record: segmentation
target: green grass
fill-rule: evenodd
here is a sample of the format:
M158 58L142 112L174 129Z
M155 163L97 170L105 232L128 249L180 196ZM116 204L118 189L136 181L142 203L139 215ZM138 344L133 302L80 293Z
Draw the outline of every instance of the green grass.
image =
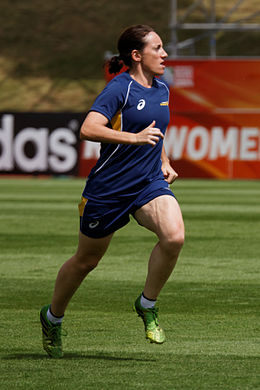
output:
M81 179L56 179L40 180L36 178L19 180L2 178L0 182L0 273L1 277L0 318L1 343L0 348L0 388L9 390L50 389L132 389L239 390L260 389L259 285L260 278L259 263L260 253L259 236L260 226L259 181L220 181L180 180L173 186L182 208L186 227L186 242L176 269L161 294L159 300L161 323L167 335L167 342L160 346L147 343L144 337L143 324L131 310L132 303L143 287L149 253L156 240L154 235L137 225L133 220L115 235L107 253L97 269L93 271L82 285L71 302L64 321L68 334L64 341L65 357L61 360L50 360L42 349L39 319L39 308L50 301L54 282L59 267L73 252L76 246L78 225L77 206L84 183Z

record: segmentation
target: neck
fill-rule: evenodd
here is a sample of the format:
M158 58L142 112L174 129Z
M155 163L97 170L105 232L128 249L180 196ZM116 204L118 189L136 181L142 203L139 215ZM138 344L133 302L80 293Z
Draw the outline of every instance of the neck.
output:
M143 69L135 68L131 68L129 71L130 76L136 81L143 86L147 88L151 88L153 84L153 80L154 76L152 74L144 72Z

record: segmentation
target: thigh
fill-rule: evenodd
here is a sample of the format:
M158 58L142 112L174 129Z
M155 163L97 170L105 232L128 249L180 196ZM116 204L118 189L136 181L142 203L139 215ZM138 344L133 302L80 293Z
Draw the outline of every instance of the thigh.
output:
M106 251L112 238L113 234L111 234L105 237L101 238L92 238L87 236L80 232L79 233L79 239L77 253L78 257L81 259L95 258L98 259L102 258Z
M135 212L134 216L139 224L145 227L156 234L160 240L168 236L176 235L177 233L184 236L184 225L181 211L178 203L176 199L172 196L167 195L163 195L155 198L140 208Z

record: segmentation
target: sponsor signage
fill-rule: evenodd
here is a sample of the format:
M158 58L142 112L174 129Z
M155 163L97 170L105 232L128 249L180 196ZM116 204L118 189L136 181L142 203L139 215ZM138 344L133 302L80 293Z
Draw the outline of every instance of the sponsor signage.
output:
M42 174L65 175L78 175L79 136L79 130L85 114L58 113L2 113L0 116L0 173L25 174Z
M173 165L182 177L243 178L251 178L256 179L260 178L260 60L228 60L168 60L164 79L169 87L171 95L170 101L171 121L166 136L165 147Z

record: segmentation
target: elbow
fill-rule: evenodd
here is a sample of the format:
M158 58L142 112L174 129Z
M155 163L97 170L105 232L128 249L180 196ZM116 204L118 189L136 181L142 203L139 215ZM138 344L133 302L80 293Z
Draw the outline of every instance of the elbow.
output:
M84 124L83 124L80 129L80 135L79 133L80 140L92 140L92 139L89 129L88 130Z
M87 139L85 133L83 126L80 128L80 132L79 136L80 140L86 140Z

